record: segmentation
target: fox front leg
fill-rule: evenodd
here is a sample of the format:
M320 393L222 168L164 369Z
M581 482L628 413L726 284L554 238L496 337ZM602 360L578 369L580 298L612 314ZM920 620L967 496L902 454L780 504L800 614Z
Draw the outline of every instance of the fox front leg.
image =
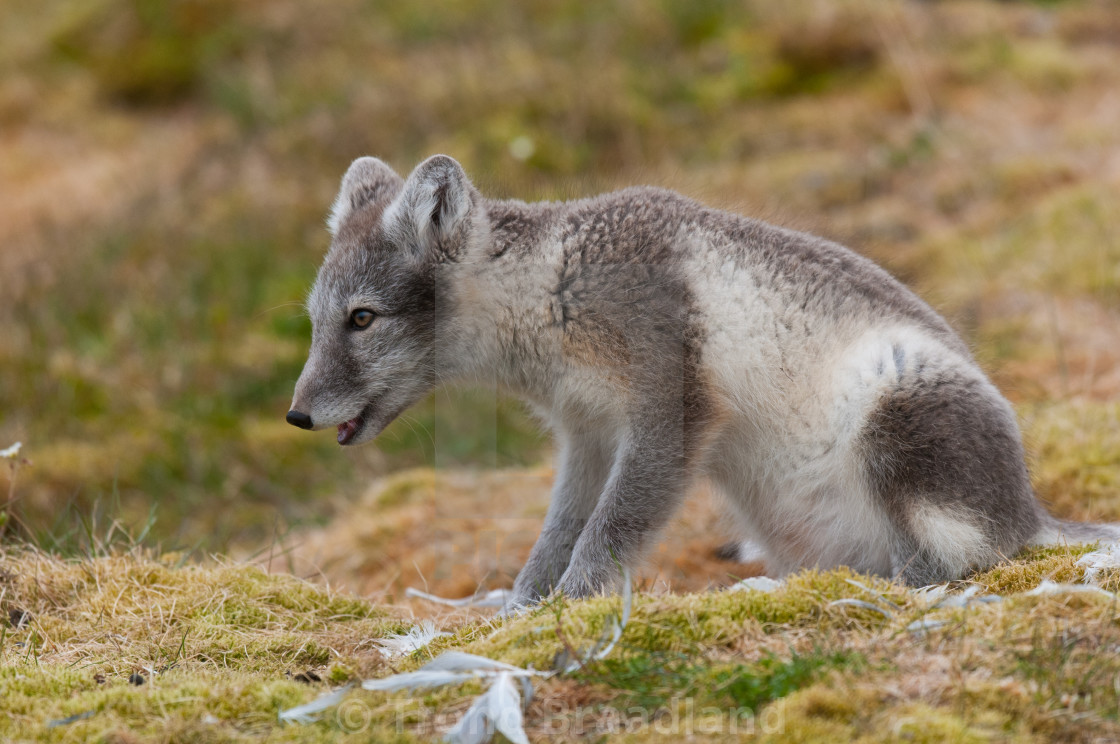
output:
M559 584L559 590L567 597L580 598L611 590L620 583L623 567L631 568L640 557L643 549L668 521L685 494L687 487L686 460L680 437L652 428L630 438L620 449L601 498L575 545L570 563Z
M611 445L596 430L584 430L571 433L560 433L558 437L559 451L555 479L550 504L540 536L534 546L526 564L519 573L514 586L513 605L523 605L532 603L549 594L558 584L567 567L577 540L594 509L608 477L613 451Z

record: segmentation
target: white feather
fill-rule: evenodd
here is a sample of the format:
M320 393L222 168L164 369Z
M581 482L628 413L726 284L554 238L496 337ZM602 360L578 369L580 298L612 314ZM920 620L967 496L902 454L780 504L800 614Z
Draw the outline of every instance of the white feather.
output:
M349 685L325 694L308 703L279 712L279 721L284 722L295 722L305 724L312 723L315 719L314 715L328 709L338 705L354 685Z
M403 690L414 690L432 688L460 684L470 679L480 677L485 675L459 672L417 670L419 671L395 674L381 679L371 679L361 682L364 690L391 692Z
M1035 596L1068 593L1092 593L1115 598L1115 594L1097 586L1080 584L1058 583L1048 579L1044 579L1035 589L1025 593L1025 596Z
M1077 565L1084 567L1084 582L1089 583L1095 580L1097 574L1102 570L1120 568L1120 543L1112 543L1098 550L1086 554L1077 561Z
M577 658L570 661L563 669L564 673L570 673L585 666L589 661L603 659L609 654L621 637L630 619L632 608L632 584L631 575L628 568L623 567L623 604L621 618L612 617L608 636L607 632L596 642L583 658Z
M503 607L512 595L511 590L497 589L484 593L478 593L469 597L454 599L444 598L410 587L406 591L406 596L423 599L428 601L453 607L463 607L467 606L480 607Z
M991 594L980 595L981 586L973 585L958 594L951 595L944 591L937 595L936 600L931 604L931 609L962 608L979 603L985 604L1003 601L1003 596ZM934 595L930 595L931 600Z
M901 609L897 604L887 599L885 595L869 587L865 584L859 581L852 579L846 579L846 583L862 590L871 596L877 602L889 608L893 611L897 611Z
M611 641L594 655L595 660L602 660L613 649L628 624L632 609L632 583L629 569L623 567L623 576L624 580L622 592L623 605L621 619L612 618L613 631Z
M831 607L853 606L876 612L889 619L892 615L892 611L888 609L872 603L862 600L850 598L843 598L831 602L826 606Z
M469 672L480 671L503 671L528 673L530 670L525 670L507 663L459 651L448 651L424 665L420 670Z
M403 634L394 634L374 642L380 648L386 656L393 657L403 656L424 648L435 639L450 636L450 633L438 631L432 620L426 619Z
M425 689L459 684L472 679L491 679L492 683L488 691L478 698L459 722L447 732L446 741L466 744L481 744L490 740L497 731L515 744L529 744L523 726L521 695L513 681L519 680L527 700L532 698L531 677L552 677L556 672L520 668L507 663L459 651L447 651L413 672L395 674L385 678L362 681L362 689L386 692ZM623 604L620 617L612 619L608 632L586 654L586 660L603 659L617 644L631 617L633 600L631 576L624 568ZM309 723L315 720L314 715L339 704L352 685L321 696L307 704L280 712L280 721ZM387 646L393 651L415 650L443 634L436 631L430 620L404 633L377 641L383 648ZM574 661L564 671L569 672L583 665Z
M931 585L911 590L911 594L917 604L925 606L937 605L948 596L949 587L947 583L938 585Z
M921 633L940 628L948 624L947 621L936 619L927 619L912 621L907 627L907 631L914 633Z
M496 676L502 674L521 677L544 676L544 672L522 669L506 663L458 651L449 651L427 663L417 671L401 673L380 679L365 680L362 685L365 690L384 691L413 690L457 684L473 679Z
M490 741L496 731L515 744L528 744L528 739L524 730L520 695L509 672L502 672L497 675L488 691L479 697L458 722L445 734L445 741L457 744L481 744Z
M731 590L745 591L746 590L766 593L770 593L784 586L783 582L764 576L759 576L755 577L749 577L738 582L730 587Z

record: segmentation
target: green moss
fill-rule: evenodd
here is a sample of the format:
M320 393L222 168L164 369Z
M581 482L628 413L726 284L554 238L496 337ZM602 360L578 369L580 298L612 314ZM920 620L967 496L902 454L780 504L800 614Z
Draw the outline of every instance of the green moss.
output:
M866 591L848 582L857 580L895 602L905 603L904 589L884 581L857 575L844 568L827 572L806 571L790 576L786 586L774 592L726 591L697 594L635 597L631 619L619 643L624 648L653 653L688 654L698 647L713 648L730 647L755 629L765 633L780 633L795 627L823 629L878 628L887 622L882 614L857 607L829 607L831 601L843 598L869 599ZM505 622L497 631L480 640L469 643L466 648L473 653L498 658L516 664L548 668L564 647L557 628L572 648L588 648L603 635L603 630L620 612L620 598L606 597L567 603L562 601Z
M930 608L902 587L844 570L796 573L777 592L725 591L685 595L635 596L630 622L611 654L568 675L538 682L541 694L567 711L559 721L607 727L627 721L624 734L640 741L669 726L702 725L712 732L750 731L764 740L815 741L855 738L929 741L1020 740L1075 731L1044 712L1066 706L1093 716L1117 703L1100 691L1120 670L1097 646L1120 642L1109 599L1095 594L1016 596L1045 577L1073 582L1081 577L1074 564L1086 547L1035 549L970 579L1005 596L1004 602L951 609ZM558 599L521 616L499 620L462 620L451 623L452 635L387 668L369 642L411 625L374 605L248 565L173 566L133 554L69 562L28 550L0 554L4 609L27 611L30 622L6 628L0 644L0 687L11 721L0 721L0 735L48 741L100 739L125 731L140 740L245 740L264 735L279 741L328 741L437 735L484 685L476 682L413 694L351 693L344 705L310 726L279 726L277 711L311 700L327 686L298 684L293 675L308 669L336 684L413 669L446 648L549 670L566 646L585 654L620 612L622 598ZM965 683L938 682L939 700L918 699L905 692L924 674ZM945 627L918 635L906 628L916 618L942 619ZM831 603L844 598L874 602L889 615ZM982 682L997 674L1002 688L966 681L983 671ZM530 713L530 725L542 725L543 710ZM50 729L49 721L84 716ZM144 684L128 684L138 672Z
M24 625L6 628L0 647L0 693L10 716L0 723L0 738L85 741L102 739L120 730L137 736L186 741L251 739L267 732L278 741L334 741L346 737L347 729L335 718L311 727L281 727L276 717L279 710L305 702L323 689L295 682L289 675L316 668L334 682L350 679L359 669L367 676L381 664L380 655L369 650L369 640L401 629L405 624L383 609L356 598L334 594L290 576L268 574L254 566L230 565L172 567L138 555L118 555L69 562L31 550L0 553L4 611L18 608L31 619ZM369 714L366 730L397 738L395 721ZM49 721L90 713L64 726L49 727ZM144 680L140 685L129 684L130 677Z
M810 684L828 670L853 667L862 663L862 657L846 652L798 654L793 652L788 659L770 655L752 664L732 664L713 662L705 657L705 648L698 647L686 653L676 654L623 650L611 658L590 664L574 674L574 678L587 683L600 685L623 693L611 703L616 707L635 705L653 709L667 705L675 698L688 698L695 704L748 710L757 715L764 705Z
M1077 559L1094 548L1088 545L1073 545L1035 548L1029 549L1015 559L1003 562L992 568L969 577L970 581L984 587L988 592L1005 595L1025 592L1035 588L1045 579L1061 583L1079 583L1084 575L1084 569L1076 565Z

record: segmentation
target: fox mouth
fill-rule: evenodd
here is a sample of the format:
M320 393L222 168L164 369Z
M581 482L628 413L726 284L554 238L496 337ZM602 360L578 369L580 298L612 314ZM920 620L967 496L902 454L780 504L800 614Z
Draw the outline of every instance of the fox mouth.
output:
M382 398L377 398L366 406L359 415L337 426L337 440L340 445L347 445L362 437L371 426L375 428L369 435L361 440L371 439L379 434L409 406L400 405L393 409L388 409L390 414L386 416L384 410L378 413L378 406L382 404Z
M365 428L367 421L372 413L373 403L366 406L359 415L349 420L338 425L337 430L337 440L340 445L347 445Z

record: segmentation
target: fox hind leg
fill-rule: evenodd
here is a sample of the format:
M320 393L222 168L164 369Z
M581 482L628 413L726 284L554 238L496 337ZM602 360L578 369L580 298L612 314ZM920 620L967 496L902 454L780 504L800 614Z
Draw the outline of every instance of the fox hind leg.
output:
M957 580L970 570L986 567L1017 551L1039 530L1041 512L1029 483L1019 431L1012 408L978 372L948 368L905 379L884 394L860 433L859 450L865 462L867 480L891 522L891 568L896 577L913 586Z

